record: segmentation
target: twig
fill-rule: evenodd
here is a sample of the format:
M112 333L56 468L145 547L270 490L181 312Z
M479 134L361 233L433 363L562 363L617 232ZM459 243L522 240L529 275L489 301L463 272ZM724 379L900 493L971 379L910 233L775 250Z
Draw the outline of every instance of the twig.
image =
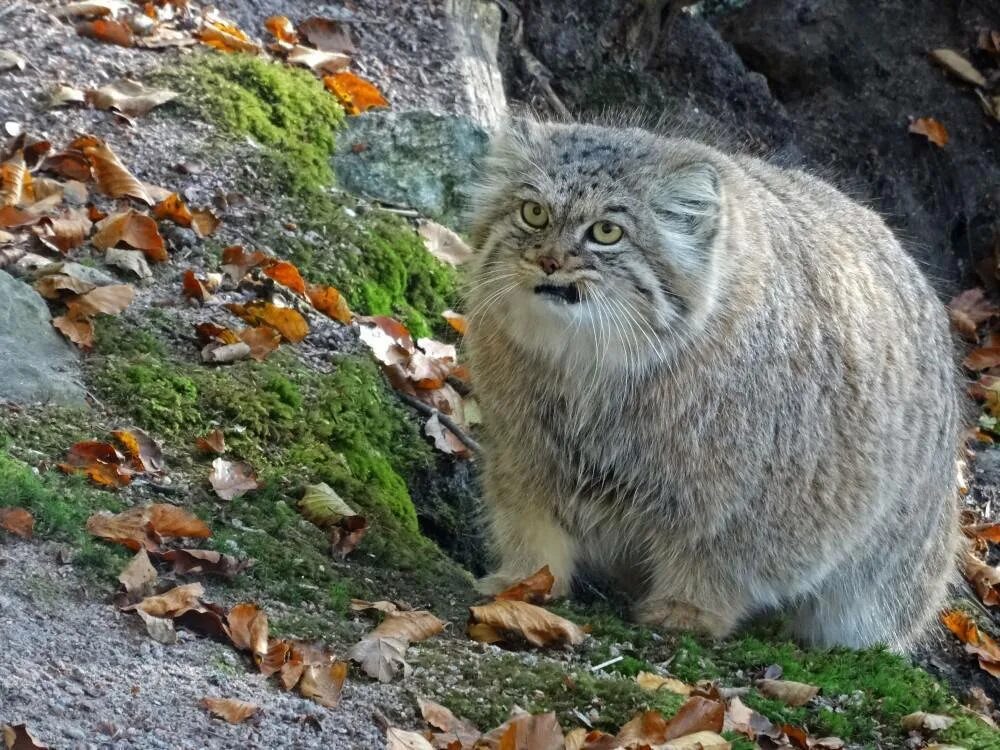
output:
M407 403L428 417L432 417L436 415L440 423L453 433L458 440L469 449L478 454L482 454L482 449L479 443L465 433L454 421L451 417L441 412L437 409L421 401L415 397L403 392L397 392L400 397Z
M552 88L551 84L552 74L548 69L528 48L523 39L524 26L522 12L511 0L496 0L497 4L507 13L511 24L511 41L516 48L522 65L527 75L534 79L539 86L551 106L564 120L572 120L571 113Z

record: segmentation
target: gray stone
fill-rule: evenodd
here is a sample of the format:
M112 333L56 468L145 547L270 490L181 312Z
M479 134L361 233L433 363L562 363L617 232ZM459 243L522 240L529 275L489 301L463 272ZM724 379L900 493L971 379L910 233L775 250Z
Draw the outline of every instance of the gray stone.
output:
M50 312L42 297L28 285L0 270L0 370L0 399L19 403L52 402L64 404L84 404L84 391L79 382L80 374L78 355L52 326Z
M375 110L348 119L348 129L338 137L338 147L333 162L339 183L346 189L387 203L409 207L452 226L457 223L465 204L467 187L473 178L476 161L485 153L489 138L486 131L468 118L421 111L398 112L383 110Z

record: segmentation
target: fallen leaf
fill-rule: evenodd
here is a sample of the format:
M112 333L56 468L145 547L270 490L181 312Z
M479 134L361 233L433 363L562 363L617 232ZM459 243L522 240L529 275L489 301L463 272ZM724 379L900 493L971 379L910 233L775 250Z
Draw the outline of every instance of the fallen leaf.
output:
M717 733L722 731L725 717L725 707L722 702L696 695L687 699L674 716L666 723L665 740L673 740L691 735L700 732L708 732Z
M434 750L434 746L424 737L419 733L391 727L386 730L386 750Z
M671 740L657 748L657 750L730 750L732 744L717 733L709 731L701 731Z
M241 496L249 491L256 490L259 486L256 475L251 466L244 462L235 462L226 460L222 458L216 458L212 463L212 471L209 476L209 480L214 490L219 497L225 500L231 500Z
M475 725L465 719L460 719L448 708L435 702L422 698L418 698L418 704L422 716L427 723L439 731L434 737L435 743L447 747L447 743L457 741L461 747L472 747L482 734Z
M995 606L1000 604L1000 570L984 563L978 559L970 552L966 552L966 556L962 568L965 576L976 591L982 602L988 606Z
M306 665L298 684L299 690L303 697L309 698L323 706L332 708L338 704L347 673L347 662L339 661L328 665Z
M121 454L115 446L109 443L97 441L81 441L71 447L64 462L59 464L59 468L66 473L82 473L87 475L91 480L99 485L116 488L124 486L131 482L133 471L125 464L125 456Z
M99 187L107 196L115 198L132 197L151 206L155 203L146 186L131 174L105 142L93 136L82 136L70 143L70 149L80 150L89 161Z
M911 133L925 136L927 140L939 147L943 148L949 142L949 135L946 129L942 123L934 118L930 117L913 119L907 130Z
M213 213L209 210L205 209L196 209L192 212L191 227L196 235L202 238L212 236L221 224L221 220Z
M955 722L954 718L948 716L923 712L914 712L903 717L900 721L902 728L907 731L916 731L933 732L942 731L949 728Z
M240 340L249 347L249 356L257 361L263 361L280 346L281 338L280 334L272 327L266 325L262 326L245 328L238 333Z
M356 115L376 107L387 107L388 103L376 87L368 81L348 71L344 71L323 77L323 82L328 91L335 95L348 115Z
M205 453L212 453L221 454L225 452L226 448L224 433L217 428L212 430L207 434L196 439L196 447L201 451Z
M447 310L442 313L442 316L455 331L464 336L467 332L468 328L468 322L465 316L452 310Z
M97 224L97 231L92 238L93 245L102 251L114 247L121 243L142 251L148 260L156 262L163 262L169 259L165 243L153 218L131 210L107 216Z
M83 182L89 181L92 175L90 161L80 152L64 152L48 156L41 166L42 170L54 173L66 178Z
M255 715L259 709L257 705L244 701L235 699L204 697L199 704L213 715L232 724L237 724L245 721Z
M305 282L295 265L286 261L274 261L264 266L263 271L265 275L290 289L300 296L305 297L306 293Z
M255 54L261 50L244 32L234 25L221 21L207 21L199 30L195 32L195 36L203 43L220 51L229 53L238 52L243 52Z
M285 340L294 343L302 341L308 333L308 324L303 316L294 308L279 307L269 302L255 301L247 304L231 303L226 305L227 309L250 324L255 325L266 324L277 330Z
M494 599L527 602L534 604L543 604L551 598L551 592L555 579L550 571L549 566L545 565L534 574L514 584L496 595Z
M92 317L98 314L117 315L130 305L134 298L135 290L130 284L113 284L95 288L71 300L67 304L70 314L86 317Z
M298 36L292 23L286 16L276 15L266 19L264 23L265 28L278 40L286 43L293 44L298 43Z
M2 507L0 510L0 528L26 539L31 538L34 526L34 517L29 511L21 507Z
M756 682L757 689L766 697L774 699L794 707L803 706L819 693L819 687L804 683L792 681L775 679L761 679Z
M525 602L500 600L477 606L470 607L468 634L474 640L490 643L510 644L522 638L535 647L557 647L578 645L585 640L586 634L579 626L540 607Z
M233 282L238 284L250 270L269 260L270 256L258 251L247 253L243 246L238 245L228 247L223 250L221 270L231 278Z
M360 325L359 336L364 343L369 346L377 360L386 365L406 364L415 348L411 335L404 325L393 318L386 316L372 316L357 318Z
M2 732L6 750L48 750L49 746L39 743L31 734L28 730L25 724L20 724L14 725L2 724Z
M404 657L409 643L422 641L442 631L446 624L428 611L420 610L416 611L408 610L389 613L382 622L351 649L349 655L352 660L359 662L366 673L382 682L389 682L401 671L406 675L409 671L409 666Z
M941 615L942 622L958 639L964 643L967 652L976 656L982 669L995 677L1000 677L1000 645L986 634L980 632L972 618L966 613L959 610L954 610Z
M438 413L433 413L424 424L424 433L432 439L436 448L443 453L451 455L464 456L470 452L468 448L451 429L446 428L441 421Z
M300 65L309 68L318 73L336 74L350 66L351 58L339 52L324 51L296 44L287 55L286 60L289 64Z
M116 20L105 18L98 19L79 23L76 28L79 35L107 43L125 47L134 47L134 37L132 31L123 23Z
M30 178L25 162L23 150L18 150L15 155L0 165L0 206L14 206L21 205L24 201L24 190Z
M5 206L0 209L0 227L7 228L17 228L30 226L39 222L43 217L36 213L19 209L13 206Z
M104 259L106 264L132 273L140 279L150 279L153 275L143 252L138 250L130 250L112 247L105 252Z
M228 579L232 578L246 570L252 565L252 561L248 559L240 559L230 555L211 550L187 549L174 549L166 552L157 554L158 559L171 563L175 574L181 575L196 574L212 574L221 576Z
M1000 365L1000 347L992 346L979 348L972 350L963 361L963 365L970 370L976 372Z
M23 71L26 65L26 59L21 55L10 50L0 50L0 72L5 72L16 69Z
M1000 523L995 523L991 522L989 523L974 524L963 526L962 531L968 536L989 542L1000 543Z
M958 78L979 87L986 87L987 83L983 75L964 57L953 50L944 48L931 51L930 56L933 61Z
M484 735L475 747L498 748L500 750L563 750L565 746L565 738L554 712L533 715L522 712L518 712L500 726Z
M68 314L55 317L52 321L53 326L69 339L73 343L82 348L88 350L93 347L94 339L94 329L92 321L88 318Z
M668 692L686 696L691 694L692 687L681 681L675 678L661 676L653 673L642 671L634 678L639 687L645 690L652 691L666 690Z
M63 298L65 293L76 295L83 294L96 288L95 284L82 279L64 274L54 273L42 276L33 284L37 292L47 299L56 300Z
M113 109L133 117L144 115L156 107L171 101L179 96L178 92L146 86L136 81L125 79L104 86L98 89L88 91L86 95L87 101L97 109Z
M258 659L265 657L269 650L268 627L268 619L266 613L253 603L241 603L234 606L227 615L226 624L226 629L233 644L237 649L248 651Z
M165 463L160 445L150 436L138 428L131 428L112 431L113 436L121 443L136 469L141 472L150 473L163 473L165 469Z
M207 302L212 296L202 280L199 280L192 269L187 269L182 276L182 292L184 297L202 303Z
M125 546L135 551L143 548L151 552L158 551L161 543L165 539L174 537L195 538L206 538L212 535L206 524L188 511L173 505L161 503L132 508L117 514L102 512L91 515L87 521L86 528L91 534Z
M64 254L82 245L85 241L92 227L92 223L84 209L80 208L71 208L58 218L46 217L33 227L33 231L41 242L54 251Z
M299 24L298 31L307 41L319 50L349 54L355 53L356 49L348 28L334 20L320 17L310 17Z
M472 255L472 251L462 238L452 230L433 221L425 220L420 223L418 232L423 239L426 249L437 259L452 266L458 266L466 262Z
M178 193L173 193L168 196L154 205L152 211L154 217L161 220L167 219L181 226L188 227L191 225L192 217L191 211Z
M148 595L158 578L157 572L150 561L149 556L145 548L140 548L136 554L118 577L131 603Z
M346 325L350 324L354 316L350 309L344 296L335 288L330 286L308 285L306 289L306 294L312 305L320 312Z
M200 600L204 593L204 589L201 583L197 582L175 587L162 594L147 597L135 604L122 608L127 611L141 611L153 617L166 618L175 618L192 610L201 608Z

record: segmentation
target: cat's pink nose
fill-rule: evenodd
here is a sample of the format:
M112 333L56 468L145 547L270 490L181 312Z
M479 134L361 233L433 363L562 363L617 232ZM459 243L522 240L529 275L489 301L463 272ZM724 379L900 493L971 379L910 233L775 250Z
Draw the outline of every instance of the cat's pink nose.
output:
M550 275L562 267L561 263L556 259L550 256L542 256L537 259L538 266L548 275Z

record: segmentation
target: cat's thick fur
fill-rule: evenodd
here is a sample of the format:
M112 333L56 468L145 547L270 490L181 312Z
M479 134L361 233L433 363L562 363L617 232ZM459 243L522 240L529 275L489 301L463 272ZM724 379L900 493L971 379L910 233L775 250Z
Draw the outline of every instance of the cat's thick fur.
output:
M953 575L957 533L958 388L946 313L929 284L879 216L813 176L745 156L732 156L691 140L671 139L638 129L525 121L514 122L495 142L473 201L473 237L477 252L468 293L472 327L467 337L486 438L485 502L501 566L482 586L492 590L549 564L564 594L575 572L587 565L635 586L635 618L646 623L725 635L750 613L776 606L792 611L795 633L807 643L908 647L935 612ZM599 245L588 232L600 220L622 226L623 238L613 246ZM521 212L525 200L543 205L550 218L543 228L528 226ZM580 301L538 292L539 284L575 285Z

